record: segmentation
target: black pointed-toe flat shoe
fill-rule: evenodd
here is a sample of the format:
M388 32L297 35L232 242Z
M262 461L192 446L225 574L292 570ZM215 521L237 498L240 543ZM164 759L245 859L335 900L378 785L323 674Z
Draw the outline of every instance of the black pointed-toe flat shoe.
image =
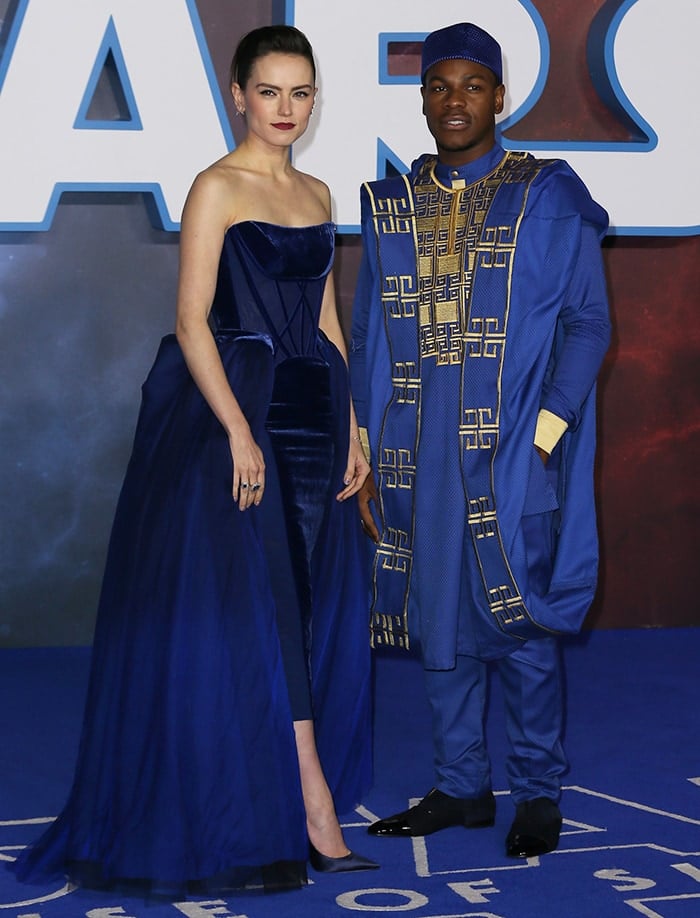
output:
M321 854L313 845L309 846L309 862L314 870L321 873L347 872L374 869L379 869L379 864L350 850L347 855L339 857L332 857Z
M456 826L475 828L493 826L495 819L495 798L491 792L474 799L454 798L434 788L418 804L405 811L378 821L369 826L367 830L370 835L392 837L415 837L428 835L445 828Z
M519 803L516 808L516 815L506 839L506 854L510 857L526 858L542 855L555 850L558 844L562 822L562 818L559 808L555 802L548 798L541 797Z

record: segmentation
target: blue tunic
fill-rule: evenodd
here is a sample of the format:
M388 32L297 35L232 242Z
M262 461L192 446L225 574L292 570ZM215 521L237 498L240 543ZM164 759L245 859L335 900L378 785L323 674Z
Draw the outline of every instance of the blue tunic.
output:
M358 421L367 429L378 488L381 541L374 560L372 602L375 643L404 643L409 635L419 642L426 668L451 668L458 653L488 659L506 655L534 636L579 630L595 591L598 557L593 485L595 433L595 379L609 341L609 320L599 241L607 227L607 216L566 163L505 152L498 144L481 159L453 171L427 155L414 162L410 175L364 185L362 192L363 258L354 305L351 374ZM533 446L538 413L544 407L569 425L545 469Z

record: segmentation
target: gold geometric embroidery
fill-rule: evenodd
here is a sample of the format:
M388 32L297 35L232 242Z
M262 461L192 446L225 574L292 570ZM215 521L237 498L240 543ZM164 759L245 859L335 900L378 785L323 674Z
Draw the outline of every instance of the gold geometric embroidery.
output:
M463 342L459 332L459 323L455 321L451 323L437 323L434 331L431 324L421 327L420 338L422 357L435 356L437 366L456 365L462 364Z
M421 402L421 360L432 358L436 365L460 363L462 367L459 407L464 422L458 430L466 450L489 450L491 455L472 452L463 456L466 479L485 496L468 498L468 524L491 613L505 631L529 617L503 549L495 506L492 462L498 442L501 405L500 385L510 306L511 275L515 241L520 223L517 214L501 217L510 225L487 227L495 195L504 180L528 185L543 167L527 155L509 153L492 175L464 189L448 192L439 186L433 173L435 160L427 160L412 191L405 176L405 197L372 198L378 240L397 232L413 238L397 240L386 253L381 244L379 255L395 267L397 252L416 255L416 282L397 275L386 279L383 297L388 321L409 316L418 323L418 354L412 346L413 325L400 326L403 345L394 352L392 417L420 424ZM400 489L409 512L392 521L403 528L386 528L376 555L372 627L374 643L400 643L407 631L407 609L415 512L412 499L415 479L415 455L420 427L414 427L415 443L408 448L384 445L394 437L388 427L380 435L378 467L380 490ZM381 572L388 572L389 583L400 583L403 594L403 614L378 613L382 603ZM496 398L491 406L463 408L481 399L480 372L495 380ZM481 281L486 282L479 300L472 309L472 290ZM519 189L514 197L522 215L527 195ZM465 358L490 358L481 365ZM495 274L488 269L506 269ZM393 490L393 501L401 495Z
M374 612L371 621L371 647L388 646L409 649L410 645L407 630L407 623L404 615L389 614Z
M434 311L436 322L439 324L453 323L458 321L459 317L459 304L454 301L450 302L436 303Z
M474 499L469 499L468 504L468 525L472 528L472 533L476 539L480 539L492 537L497 534L497 520L495 508L493 507L489 495Z
M521 596L513 591L511 586L503 585L497 588L488 590L490 611L502 627L524 620L526 616L526 609Z
M499 331L499 321L498 317L484 318L471 317L469 323L469 330L465 333L466 351L468 357L475 358L483 357L488 358L499 358L501 349L505 343L505 334Z
M384 277L384 283L382 291L382 300L391 318L415 318L418 302L418 298L414 283L414 278L410 275L389 275Z
M412 229L411 206L408 197L386 198L377 199L375 203L375 217L377 222L378 232L388 235L410 233Z
M440 276L450 275L458 273L460 269L460 260L456 254L450 254L437 257L437 275Z
M409 547L409 536L407 532L389 527L384 531L382 541L377 550L377 560L384 570L391 570L401 573L406 573L412 553Z
M392 383L397 403L404 404L416 404L421 384L418 367L414 361L408 362L396 362L394 365L394 372L392 378Z
M460 427L459 433L463 440L465 450L486 449L492 449L495 445L498 434L498 424L493 422L493 409L489 407L469 409L464 409L465 421Z
M478 262L481 267L488 268L508 268L514 251L514 226L507 225L496 227L490 227L485 230L483 237L477 246Z
M420 351L422 359L434 358L437 366L460 365L465 354L465 332L468 328L472 285L483 221L492 201L493 189L478 186L447 195L435 184L427 184L416 189L416 222L418 253ZM484 251L484 257L493 259L494 237ZM470 335L476 334L470 326ZM477 355L473 347L472 356Z
M416 216L416 223L417 233L422 237L428 239L432 238L435 230L435 213L433 208L426 208L426 212Z
M393 448L383 447L378 467L382 487L390 489L412 489L415 475L415 464L411 450L404 448Z
M421 256L418 260L418 272L420 277L428 277L432 276L433 270L433 259L429 256Z

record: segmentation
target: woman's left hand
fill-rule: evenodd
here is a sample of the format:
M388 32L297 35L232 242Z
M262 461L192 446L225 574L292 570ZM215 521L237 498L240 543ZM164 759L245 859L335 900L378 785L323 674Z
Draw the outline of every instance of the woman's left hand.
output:
M357 493L363 484L370 471L370 467L365 457L361 444L358 439L352 437L350 443L348 455L348 461L344 477L345 488L337 494L337 500L343 501Z

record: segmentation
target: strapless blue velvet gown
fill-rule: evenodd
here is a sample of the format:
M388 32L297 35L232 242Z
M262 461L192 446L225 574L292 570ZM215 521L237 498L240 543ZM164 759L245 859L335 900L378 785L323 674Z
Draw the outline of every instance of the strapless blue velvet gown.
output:
M114 521L96 626L89 691L75 779L66 807L53 825L13 866L21 880L36 882L64 875L78 884L177 895L261 883L270 889L303 883L308 847L292 721L308 706L313 716L321 760L340 815L358 802L370 779L370 738L368 616L362 539L355 501L338 503L349 443L349 397L346 363L317 327L324 286L333 259L334 225L294 228L244 221L226 232L212 314L215 336L228 379L265 455L267 487L262 505L241 513L231 497L232 464L227 437L190 377L174 335L164 339L145 385L133 450Z

